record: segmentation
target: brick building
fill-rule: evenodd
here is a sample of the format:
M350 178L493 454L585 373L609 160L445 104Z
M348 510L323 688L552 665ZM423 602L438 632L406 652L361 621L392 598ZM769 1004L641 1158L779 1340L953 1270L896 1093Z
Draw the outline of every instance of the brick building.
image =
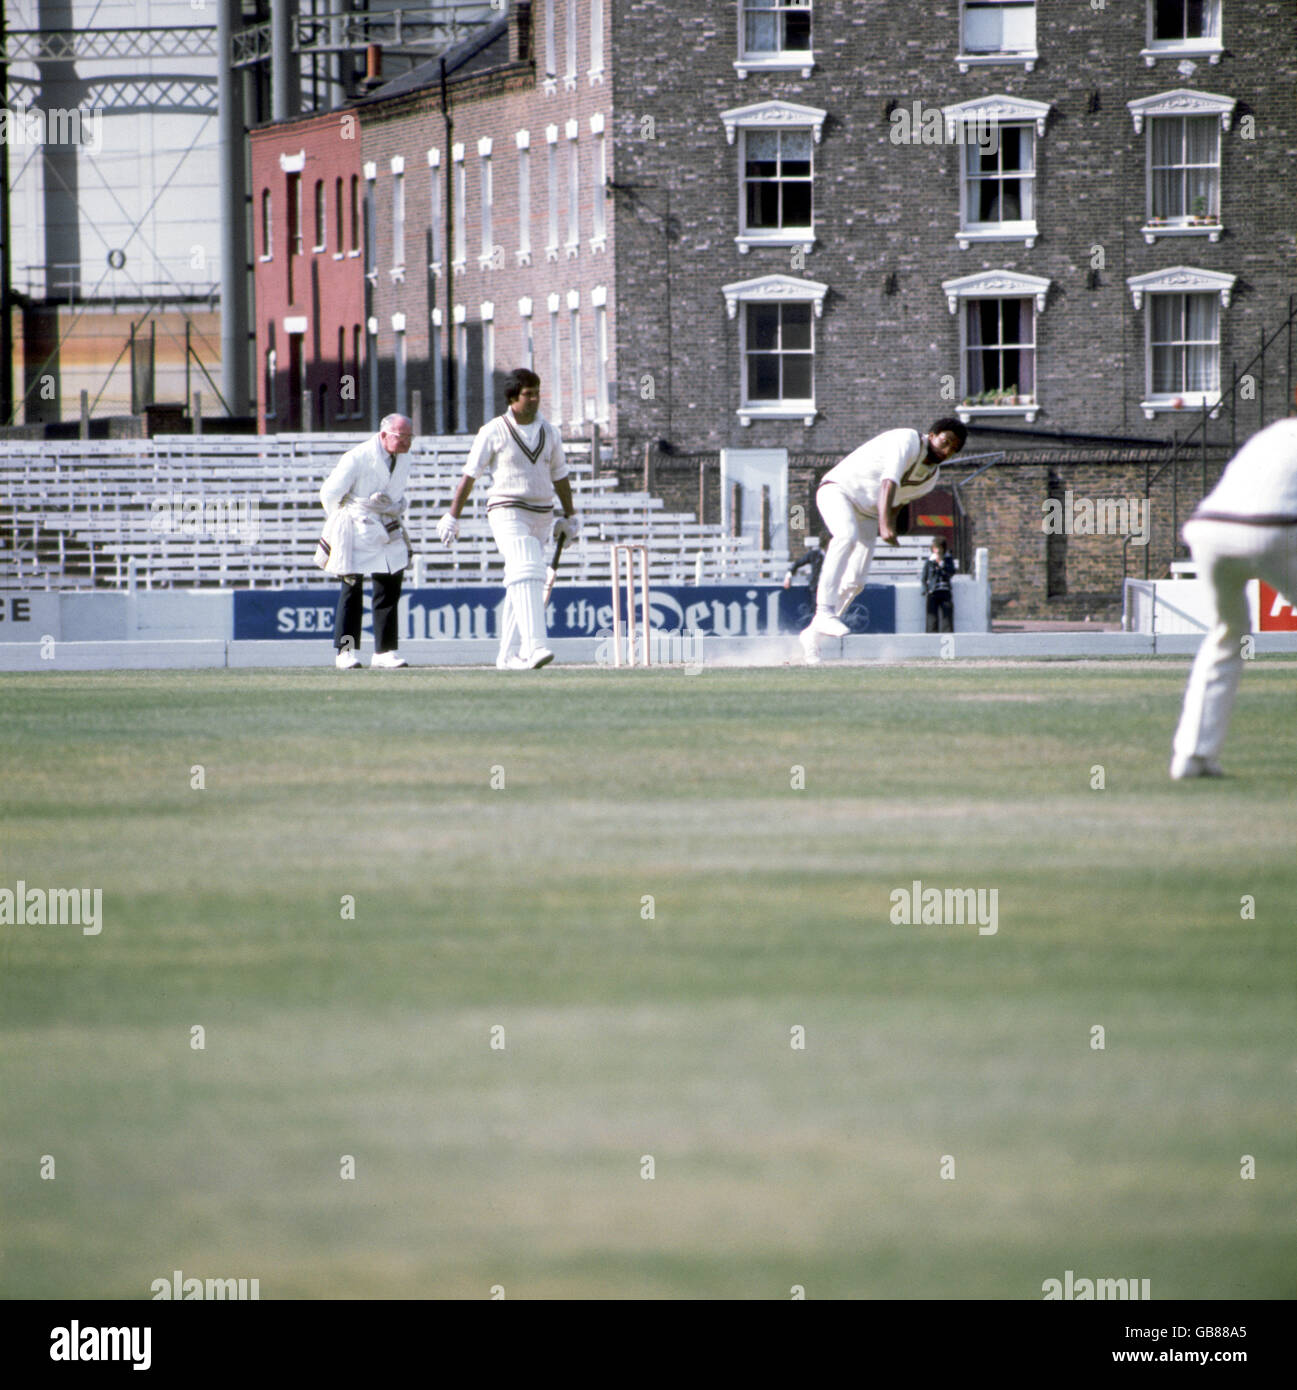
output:
M365 314L371 409L421 397L424 429L471 429L499 407L498 376L521 361L542 373L547 413L570 434L597 420L615 442L619 470L651 478L674 504L720 509L719 450L787 450L791 536L817 525L805 502L822 467L879 430L958 412L974 429L968 452L1005 449L1007 458L964 492L973 543L990 545L998 612L1031 614L1112 611L1123 572L1164 571L1193 492L1220 471L1231 427L1242 435L1281 412L1292 384L1281 337L1296 279L1297 36L1286 5L1206 0L1039 4L1026 0L951 0L903 9L880 0L537 0L517 5L456 50L427 63L355 107L372 233ZM1073 468L1085 486L1153 501L1152 549L1133 556L1128 537L1043 534L1041 504L1070 488ZM1224 404L1206 453L1165 472L1166 443ZM1280 331L1279 350L1249 367L1260 341ZM1236 368L1252 377L1230 394Z

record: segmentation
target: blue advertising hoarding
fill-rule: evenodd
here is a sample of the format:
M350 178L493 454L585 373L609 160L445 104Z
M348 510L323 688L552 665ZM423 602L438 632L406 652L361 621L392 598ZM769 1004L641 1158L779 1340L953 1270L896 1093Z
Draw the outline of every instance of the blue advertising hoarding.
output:
M662 632L697 633L709 636L766 636L797 633L810 621L814 596L804 586L785 590L778 585L730 585L653 587L650 596L652 629ZM407 589L399 603L400 640L498 638L504 587L497 585ZM337 591L318 587L298 590L247 590L234 593L234 640L331 639ZM611 593L607 585L558 586L546 610L548 635L555 638L596 637L612 630ZM895 589L889 585L870 586L858 596L844 618L853 633L895 632ZM369 584L366 580L364 631L372 632Z

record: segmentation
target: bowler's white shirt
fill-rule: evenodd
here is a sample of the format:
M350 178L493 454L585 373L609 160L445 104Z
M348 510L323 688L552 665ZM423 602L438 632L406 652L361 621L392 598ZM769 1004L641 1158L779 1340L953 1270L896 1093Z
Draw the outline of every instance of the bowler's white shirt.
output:
M1260 431L1244 444L1227 466L1216 486L1203 500L1197 511L1215 516L1248 518L1269 517L1297 520L1297 417L1279 421Z
M927 439L914 430L902 428L885 432L865 443L849 454L823 477L821 483L834 483L844 491L857 509L869 516L876 516L880 489L883 482L889 480L897 486L891 502L895 508L931 491L939 481L939 466L927 462L928 452Z

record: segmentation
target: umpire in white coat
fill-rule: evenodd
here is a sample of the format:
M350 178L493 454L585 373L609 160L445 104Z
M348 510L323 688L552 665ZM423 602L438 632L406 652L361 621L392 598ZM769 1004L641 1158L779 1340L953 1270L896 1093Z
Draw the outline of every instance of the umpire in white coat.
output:
M338 669L359 668L364 574L370 574L373 594L374 668L389 669L408 665L399 654L398 608L404 571L410 561L409 543L402 521L410 469L408 454L413 438L413 423L400 413L384 417L377 435L343 455L321 488L320 497L328 518L317 559L327 571L341 576L343 583L335 617L334 642Z

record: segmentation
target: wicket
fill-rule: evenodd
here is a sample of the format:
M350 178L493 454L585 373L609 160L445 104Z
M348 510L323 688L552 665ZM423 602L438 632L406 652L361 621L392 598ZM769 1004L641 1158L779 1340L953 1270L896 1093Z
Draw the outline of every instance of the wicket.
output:
M613 543L610 547L611 557L614 667L622 666L622 632L620 587L621 583L621 558L624 551L626 563L627 649L629 666L636 666L635 558L638 553L640 565L641 610L643 638L643 666L651 665L651 621L648 548L645 544Z

